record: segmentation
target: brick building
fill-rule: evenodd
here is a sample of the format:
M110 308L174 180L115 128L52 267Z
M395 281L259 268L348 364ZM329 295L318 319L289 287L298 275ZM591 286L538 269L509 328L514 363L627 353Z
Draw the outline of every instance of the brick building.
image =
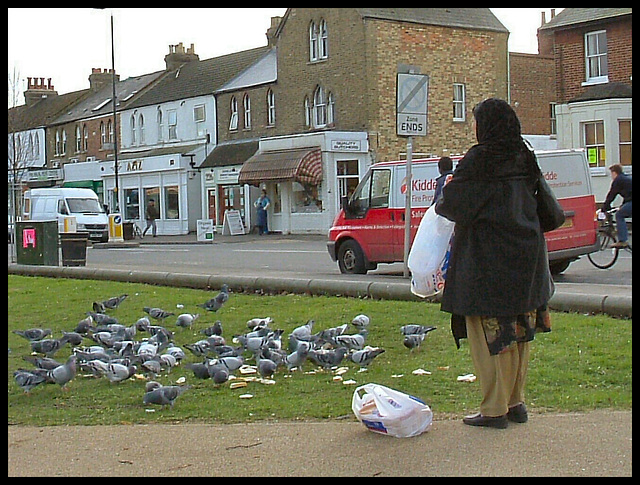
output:
M543 53L552 53L555 58L558 141L558 148L582 148L586 150L591 166L592 180L598 203L604 201L610 185L608 166L621 163L630 174L632 167L632 8L567 8L539 29L540 44Z

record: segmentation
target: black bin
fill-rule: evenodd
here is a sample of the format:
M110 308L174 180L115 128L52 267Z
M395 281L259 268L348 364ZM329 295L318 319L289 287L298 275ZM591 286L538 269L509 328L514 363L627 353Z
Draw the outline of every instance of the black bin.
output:
M123 230L123 239L126 240L133 240L134 238L133 231L133 227L134 223L132 222L125 222L122 224Z
M86 266L86 258L87 242L89 238L89 232L78 232L76 233L60 233L60 243L62 254L62 266L71 267Z

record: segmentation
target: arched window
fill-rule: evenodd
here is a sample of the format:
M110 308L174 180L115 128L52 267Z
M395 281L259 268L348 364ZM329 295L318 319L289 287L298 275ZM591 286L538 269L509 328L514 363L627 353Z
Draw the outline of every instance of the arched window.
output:
M109 119L107 123L108 142L113 144L114 142L114 134L113 123L111 119Z
M304 102L304 108L305 124L306 128L311 126L312 112L312 108L308 97L306 96L305 95Z
M237 100L235 96L232 96L230 103L230 120L229 131L233 131L238 129L238 105Z
M159 106L157 109L157 138L158 142L162 142L163 140L163 114L162 110Z
M60 155L62 153L61 150L61 140L60 131L56 131L55 138L55 151L56 155Z
M246 130L250 130L251 128L251 102L250 98L248 94L245 94L243 98L244 120L244 129Z
M83 127L83 151L88 151L89 132L86 124L84 124Z
M136 144L136 124L135 115L132 115L130 120L131 126L130 125L131 133L131 144L132 146Z
M82 141L81 130L80 125L76 125L75 133L76 149L76 153L81 152L82 150Z
M144 121L144 118L142 114L140 114L139 117L138 129L139 131L139 144L144 146L145 142Z
M66 154L67 152L67 136L66 131L64 128L62 131L62 154Z
M317 61L319 56L318 35L318 29L316 24L312 21L309 27L309 45L310 61Z
M270 88L267 93L267 116L268 126L275 126L276 122L276 117L275 96L273 92Z
M103 121L101 121L100 124L100 146L103 150L107 141L106 136L106 130L105 125Z
M328 49L328 32L326 20L322 20L320 24L319 35L319 59L327 59L329 54Z
M327 124L332 126L335 122L335 102L334 98L333 93L329 92L327 99Z
M327 108L324 89L320 85L316 89L314 96L314 126L317 128L325 127L327 124Z

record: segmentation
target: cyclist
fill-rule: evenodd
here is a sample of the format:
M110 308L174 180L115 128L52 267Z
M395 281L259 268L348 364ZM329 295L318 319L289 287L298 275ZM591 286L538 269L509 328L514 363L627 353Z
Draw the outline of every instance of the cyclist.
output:
M629 246L628 239L628 231L626 223L626 218L632 217L632 177L624 173L622 165L616 164L609 168L613 182L610 191L605 200L602 211L606 212L611 210L611 205L619 194L623 199L623 204L616 214L616 220L618 235L618 242L611 247L622 249Z

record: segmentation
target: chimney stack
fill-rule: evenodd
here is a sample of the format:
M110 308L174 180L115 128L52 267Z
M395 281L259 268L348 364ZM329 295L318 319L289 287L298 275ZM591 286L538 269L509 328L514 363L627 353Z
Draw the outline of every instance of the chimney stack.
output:
M171 71L176 70L186 63L195 62L199 61L199 57L195 52L195 48L194 44L191 44L190 48L186 50L182 42L178 44L169 46L169 54L164 58L166 65L166 70Z
M266 35L269 47L274 47L276 44L275 32L276 32L282 20L282 17L277 16L275 17L271 17L271 27L267 30Z
M51 82L51 78L47 78L47 83L45 84L45 77L27 77L27 89L24 93L26 106L31 106L43 99L50 97L57 96L58 94Z
M88 79L90 84L90 88L93 92L97 92L108 86L111 86L113 81L113 69L106 69L102 70L99 68L92 68L92 72ZM120 81L120 76L116 74L116 83Z

